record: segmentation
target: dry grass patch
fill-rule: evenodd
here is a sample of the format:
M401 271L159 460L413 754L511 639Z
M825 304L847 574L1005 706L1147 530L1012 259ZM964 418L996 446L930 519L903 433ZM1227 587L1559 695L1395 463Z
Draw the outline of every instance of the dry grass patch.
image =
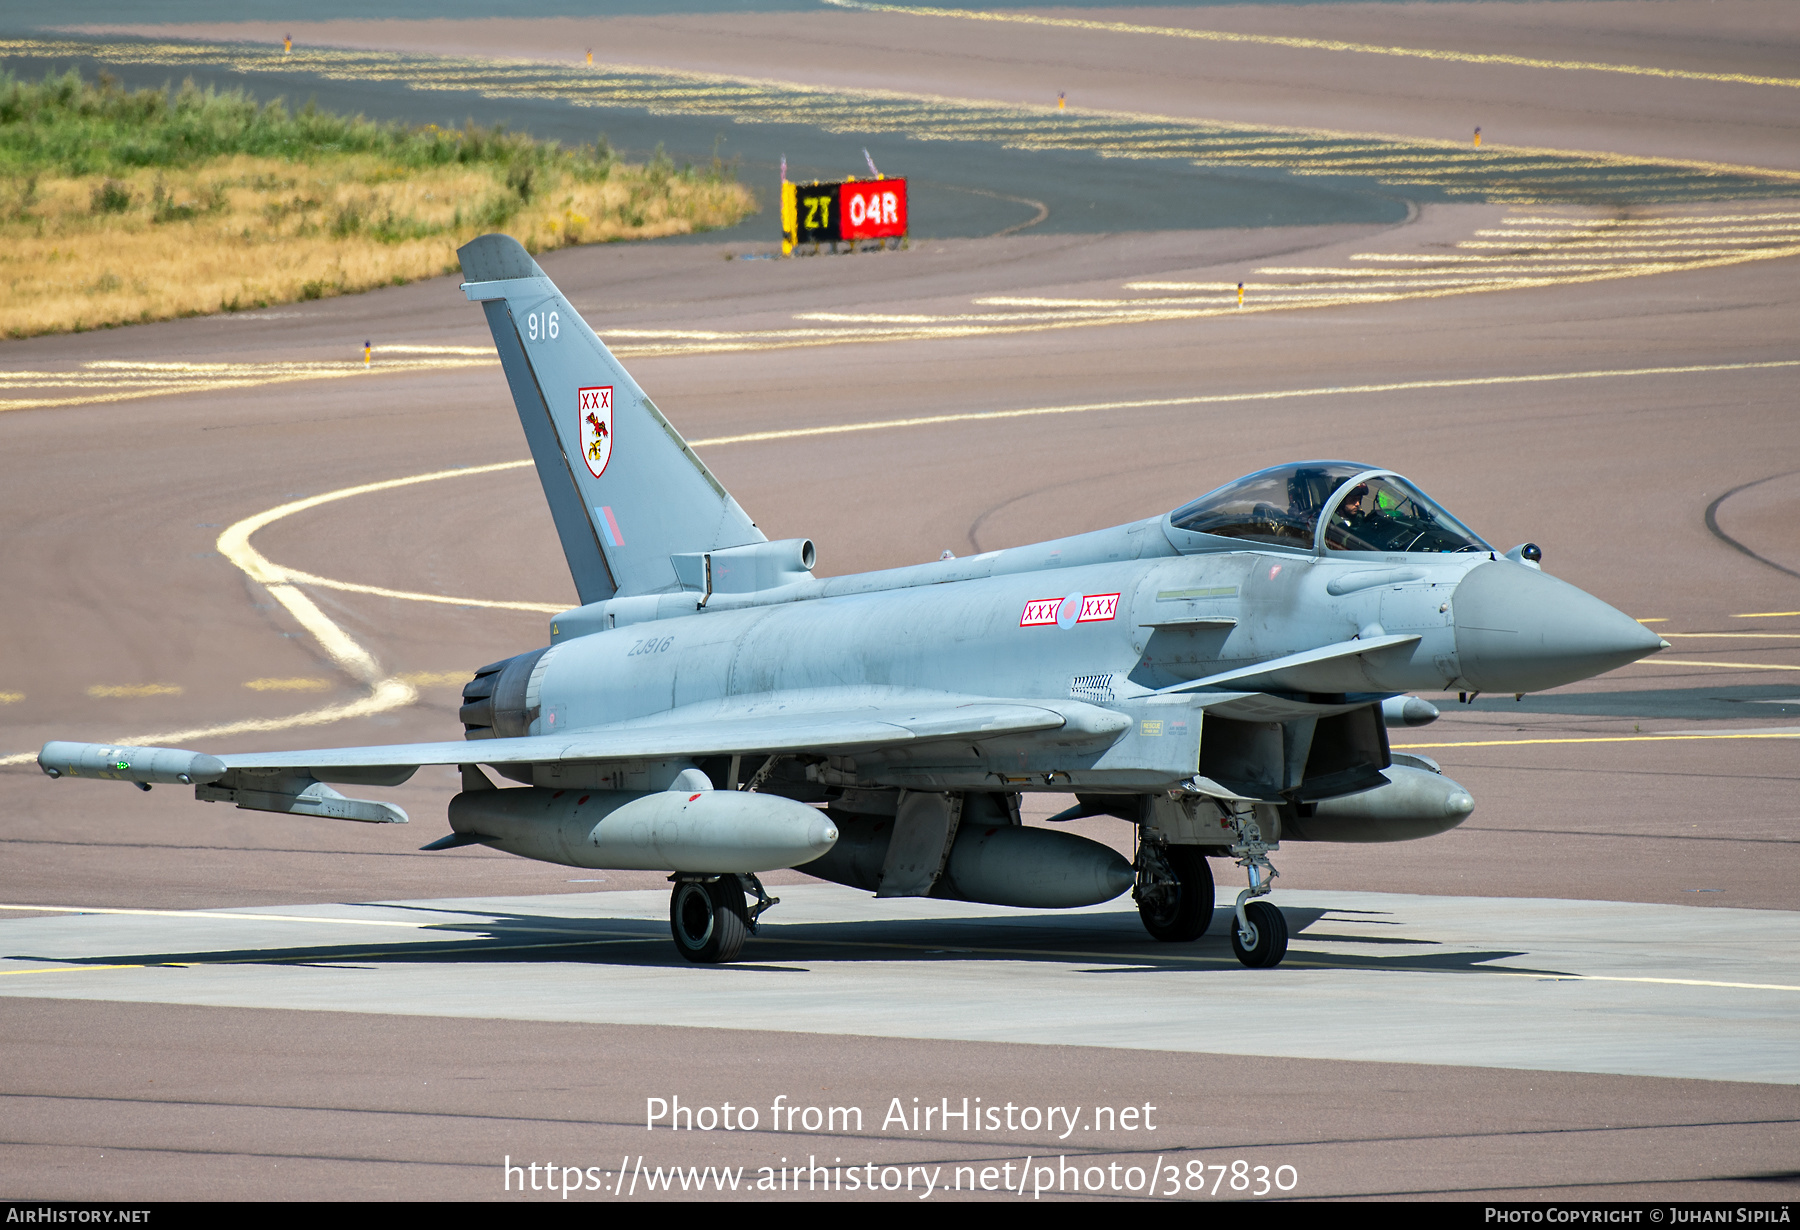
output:
M0 80L0 286L0 334L13 337L252 308L352 292L457 270L455 248L479 234L505 229L534 251L574 244L685 233L730 225L754 210L754 198L716 163L707 173L677 168L660 155L646 166L617 163L602 143L574 151L491 130L400 129L306 111L290 115L275 102L261 107L241 95L216 96L186 87L172 99L152 90L132 94L61 78L38 87ZM63 130L101 128L84 143Z

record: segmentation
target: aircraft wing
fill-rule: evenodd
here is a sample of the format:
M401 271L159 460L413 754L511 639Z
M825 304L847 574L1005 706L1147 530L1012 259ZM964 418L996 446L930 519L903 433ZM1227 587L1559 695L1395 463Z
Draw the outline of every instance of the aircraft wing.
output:
M742 698L685 707L652 717L555 735L211 756L186 750L68 742L47 743L39 756L40 767L53 776L94 777L142 783L203 784L242 774L290 774L327 781L394 786L421 765L512 764L641 760L804 751L828 753L951 739L976 739L1057 730L1067 737L1109 744L1130 722L1125 716L1077 701L1018 701L939 694L906 698L886 697L859 704L846 697L799 699L788 693L780 697Z

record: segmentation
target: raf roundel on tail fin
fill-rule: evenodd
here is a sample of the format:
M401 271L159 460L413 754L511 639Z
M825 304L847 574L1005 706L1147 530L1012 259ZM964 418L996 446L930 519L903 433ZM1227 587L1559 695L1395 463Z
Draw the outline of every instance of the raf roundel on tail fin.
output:
M467 297L483 306L581 602L679 589L671 557L765 542L764 536L519 243L507 235L480 236L459 250Z

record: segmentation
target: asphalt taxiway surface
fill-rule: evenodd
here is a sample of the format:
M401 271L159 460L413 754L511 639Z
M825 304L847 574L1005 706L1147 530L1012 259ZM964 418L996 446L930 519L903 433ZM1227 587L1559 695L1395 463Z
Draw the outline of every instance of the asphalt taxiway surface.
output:
M1518 702L1486 697L1395 738L1471 788L1478 810L1454 833L1409 846L1286 846L1276 858L1295 936L1283 968L1242 970L1215 931L1183 952L1150 943L1118 906L1048 918L970 907L877 902L788 873L769 927L732 970L687 967L663 937L656 877L540 866L479 849L427 855L455 781L431 770L391 793L414 823L374 828L202 807L178 791L44 780L28 757L44 739L162 736L210 751L444 738L471 668L542 643L547 614L574 598L538 488L524 446L482 323L449 279L263 312L5 344L0 350L0 523L5 529L0 686L0 1007L4 1194L23 1197L504 1197L506 1161L596 1168L590 1197L649 1196L644 1167L830 1165L1006 1171L1013 1188L1048 1156L1180 1177L1293 1166L1293 1195L1784 1199L1794 1185L1800 736L1800 448L1794 200L1638 202L1627 207L1427 203L1404 222L939 240L899 253L773 262L708 243L565 250L542 263L769 535L815 538L822 572L862 571L1051 537L1161 512L1245 471L1302 455L1363 457L1406 472L1492 541L1542 543L1547 569L1652 624L1674 648L1597 681ZM968 1099L1069 1115L982 1133L894 1125L888 1112ZM648 1099L760 1108L755 1131L645 1131ZM775 1103L863 1109L862 1127L770 1129ZM1516 42L1546 39L1536 6L1473 6ZM1543 71L1497 64L1482 81L1527 105ZM1749 113L1731 138L1747 163L1780 129ZM1536 271L1488 280L1443 271L1473 256ZM1584 149L1627 147L1632 134L1597 114ZM1344 288L1387 268L1416 270L1377 295ZM922 74L942 67L925 33L911 46ZM1244 310L1219 288L1250 281Z

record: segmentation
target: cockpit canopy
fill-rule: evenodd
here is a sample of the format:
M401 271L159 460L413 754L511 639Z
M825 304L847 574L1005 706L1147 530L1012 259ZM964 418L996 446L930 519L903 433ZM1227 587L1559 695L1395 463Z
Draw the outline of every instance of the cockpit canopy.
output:
M1311 461L1268 468L1214 490L1171 514L1173 528L1195 533L1304 550L1447 553L1458 552L1490 552L1494 549L1403 477L1378 468L1344 461Z

